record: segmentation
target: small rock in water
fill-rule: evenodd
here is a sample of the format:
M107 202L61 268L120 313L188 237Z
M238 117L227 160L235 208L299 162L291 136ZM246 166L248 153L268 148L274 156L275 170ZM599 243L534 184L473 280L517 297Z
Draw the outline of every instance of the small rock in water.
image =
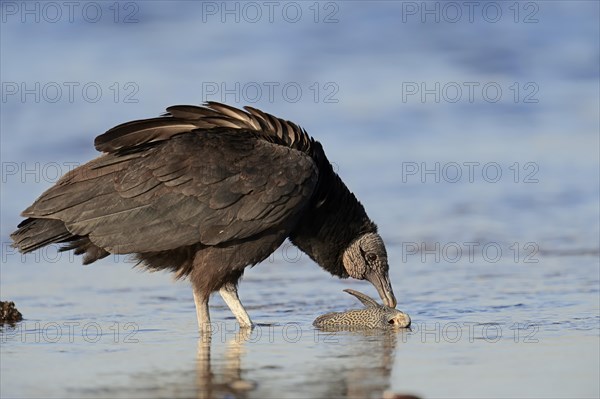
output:
M10 301L5 301L7 302L0 301L0 325L7 324L11 325L16 323L22 321L23 318L21 313L16 309L14 302Z
M314 326L320 328L344 328L348 327L353 328L371 329L395 327L405 328L410 326L411 320L408 314L393 308L380 304L369 296L354 290L346 289L344 291L358 298L365 307L364 309L355 309L342 312L336 312L328 313L318 317L313 323Z

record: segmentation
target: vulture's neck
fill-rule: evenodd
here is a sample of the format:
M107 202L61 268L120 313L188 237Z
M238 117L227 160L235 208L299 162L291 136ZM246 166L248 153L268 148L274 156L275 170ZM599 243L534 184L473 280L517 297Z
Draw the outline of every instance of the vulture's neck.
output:
M319 143L314 141L311 155L319 167L319 179L311 201L301 216L296 228L290 234L291 241L322 267L334 275L344 278L349 277L342 263L343 254L350 244L364 234L377 231L377 227L367 216L363 206L349 190L332 168Z

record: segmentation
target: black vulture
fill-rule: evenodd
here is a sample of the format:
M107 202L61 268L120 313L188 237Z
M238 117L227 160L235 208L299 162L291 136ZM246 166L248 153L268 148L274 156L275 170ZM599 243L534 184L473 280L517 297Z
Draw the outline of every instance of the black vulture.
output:
M68 172L21 214L25 217L11 237L20 252L29 252L53 243L61 243L61 250L73 250L88 264L112 254L133 254L138 263L151 270L171 270L179 278L188 277L192 284L200 331L210 330L208 302L211 293L218 290L242 327L251 327L252 323L238 297L237 286L245 268L261 262L277 249L287 238L329 273L342 278L351 277L372 282L386 306L395 307L396 303L388 273L388 260L384 243L362 205L334 171L321 145L296 124L273 116L251 107L240 109L216 102L208 102L201 106L180 105L169 107L161 117L129 122L116 126L95 139L95 148L104 154Z

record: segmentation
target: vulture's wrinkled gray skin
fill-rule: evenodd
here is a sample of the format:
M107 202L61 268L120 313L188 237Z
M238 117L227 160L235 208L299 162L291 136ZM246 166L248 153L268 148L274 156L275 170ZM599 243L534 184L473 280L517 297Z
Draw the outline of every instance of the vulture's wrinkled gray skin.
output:
M246 268L264 260L288 239L324 269L337 277L366 280L373 284L386 305L395 307L396 303L388 273L389 267L384 243L362 205L334 171L321 145L296 124L250 107L240 109L214 102L209 102L202 106L178 105L167 108L167 113L160 117L128 122L114 127L96 138L94 144L101 155L69 172L21 213L25 218L11 236L15 247L25 253L53 244L62 244L61 250L73 250L88 264L112 254L130 254L149 270L170 270L179 278L189 278L192 284L199 326L203 332L211 329L208 304L210 294L218 290L242 327L251 327L252 323L237 295L237 285Z
M336 312L328 313L318 317L312 324L316 327L326 329L344 329L348 328L355 329L377 329L393 327L405 328L410 326L411 322L409 315L403 312L385 305L381 305L367 295L351 289L343 290L356 297L365 305L365 309L357 309L340 312Z

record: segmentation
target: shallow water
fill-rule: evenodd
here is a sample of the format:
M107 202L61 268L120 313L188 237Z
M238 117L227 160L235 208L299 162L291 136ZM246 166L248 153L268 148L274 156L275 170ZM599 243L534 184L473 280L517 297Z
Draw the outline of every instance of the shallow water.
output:
M165 397L300 397L380 397L385 390L414 393L427 397L482 397L494 391L494 396L545 397L594 396L597 391L598 351L598 316L592 305L598 294L597 257L591 256L544 258L544 267L504 263L494 264L495 273L482 261L451 267L438 264L407 263L391 270L401 308L410 312L413 320L412 330L360 332L320 332L311 326L313 319L323 312L357 307L356 301L340 290L348 286L375 293L363 283L331 279L303 258L295 264L276 259L249 271L239 292L258 327L248 336L238 335L235 321L217 296L212 298L211 313L216 328L209 345L198 337L192 295L186 283L172 284L167 274L142 274L121 263L79 268L73 263L23 264L20 279L3 269L3 294L15 301L27 317L16 329L5 329L2 334L3 397Z
M76 95L73 101L8 95L2 99L0 149L2 160L0 297L15 302L26 320L0 331L0 397L97 397L381 398L387 391L424 397L528 397L532 398L599 397L600 320L599 97L598 56L600 52L597 2L520 2L520 21L537 6L536 23L515 23L509 3L500 3L505 17L496 24L485 21L434 22L402 13L412 2L321 2L320 18L338 7L337 23L313 23L311 3L299 3L306 17L298 22L221 22L220 16L201 22L198 3L138 2L138 24L114 24L106 2L104 12L111 17L94 24L81 20L37 23L7 14L0 27L2 83L97 82L106 94L96 103ZM398 307L412 316L411 330L336 333L316 331L311 324L318 315L361 306L342 290L351 287L376 298L375 289L365 282L334 279L287 243L259 266L247 270L239 294L257 327L249 336L239 335L235 320L217 295L210 302L215 331L209 343L198 335L192 293L187 282L173 282L169 274L141 272L123 257L108 258L86 268L73 256L52 248L22 257L7 246L19 212L72 165L93 158L92 137L120 122L158 114L169 104L219 100L222 93L207 97L206 82L232 86L254 82L296 82L305 94L295 103L277 93L272 102L264 97L252 105L300 123L323 144L336 169L366 207L386 241ZM435 87L435 82L497 82L506 94L499 102L434 100L410 96L403 102L402 86L416 82ZM137 84L136 103L113 98L114 82ZM513 101L515 81L523 94L528 82L537 84L536 102ZM243 93L223 98L232 105L248 105ZM336 102L324 101L331 87L337 87ZM314 82L321 90L315 101ZM463 175L455 180L457 164Z

